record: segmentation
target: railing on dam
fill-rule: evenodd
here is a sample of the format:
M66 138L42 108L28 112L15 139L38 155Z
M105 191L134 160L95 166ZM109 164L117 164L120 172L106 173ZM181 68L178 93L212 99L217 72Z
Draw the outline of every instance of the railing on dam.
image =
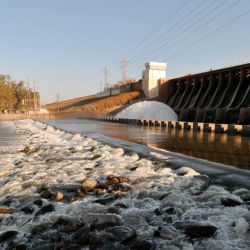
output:
M215 123L240 124L250 124L250 63L242 65L195 74L168 80L164 89L165 98L164 102L176 111L180 119L178 120L192 122Z
M118 123L134 125L142 126L157 127L161 127L170 129L190 131L198 132L211 133L216 133L220 134L224 133L233 135L250 136L250 125L227 124L211 123L192 122L178 121L167 121L151 120L129 119L122 118L106 117L100 117L96 118L86 118L89 119L100 121Z

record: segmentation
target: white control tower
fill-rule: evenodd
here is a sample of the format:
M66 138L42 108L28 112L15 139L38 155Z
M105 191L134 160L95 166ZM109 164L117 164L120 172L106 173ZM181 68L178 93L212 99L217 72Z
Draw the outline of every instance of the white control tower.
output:
M142 76L142 88L147 98L154 98L159 96L159 80L161 79L165 79L166 77L166 70L167 66L166 63L156 62L149 62L145 64L146 69L143 71Z

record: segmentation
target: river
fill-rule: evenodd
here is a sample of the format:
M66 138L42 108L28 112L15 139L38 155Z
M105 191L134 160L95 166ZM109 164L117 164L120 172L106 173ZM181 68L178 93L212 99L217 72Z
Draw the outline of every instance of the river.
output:
M145 145L151 147L162 149L212 161L237 167L243 169L250 170L250 141L249 137L233 136L224 134L202 133L200 132L196 133L188 131L183 131L169 130L165 128L153 127L143 127L131 125L104 122L82 119L73 119L71 120L45 120L46 123L67 131L77 133L81 133L87 136L97 138L99 134L127 141Z

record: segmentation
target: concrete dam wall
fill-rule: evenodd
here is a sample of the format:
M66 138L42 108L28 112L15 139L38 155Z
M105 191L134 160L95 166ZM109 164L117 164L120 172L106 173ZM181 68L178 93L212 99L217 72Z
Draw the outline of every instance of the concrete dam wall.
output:
M180 121L215 123L244 124L250 124L250 64L241 65L212 71L171 79L162 85L163 96L164 100L161 98L166 104L173 108L178 115Z

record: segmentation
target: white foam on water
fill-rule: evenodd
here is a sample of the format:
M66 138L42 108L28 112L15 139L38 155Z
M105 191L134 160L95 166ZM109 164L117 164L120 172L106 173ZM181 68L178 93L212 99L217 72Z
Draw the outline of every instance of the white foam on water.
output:
M241 201L237 195L233 195L223 187L213 185L199 193L206 181L205 176L201 176L189 166L175 171L166 166L156 168L155 163L147 159L140 158L137 154L126 155L122 148L114 148L78 134L74 135L53 128L44 124L30 120L25 120L6 123L26 136L21 148L29 147L31 153L22 153L19 146L1 146L5 153L0 156L0 203L10 197L14 200L11 206L14 210L13 215L0 215L0 233L12 229L18 230L20 235L29 234L34 225L43 223L48 225L54 223L59 216L66 216L73 218L80 218L83 214L98 213L105 213L108 206L92 203L93 197L87 197L72 203L62 203L44 200L44 204L52 203L55 207L55 211L38 217L34 220L33 215L27 215L21 212L22 199L28 200L37 195L37 188L43 184L50 185L67 185L79 183L86 178L102 178L110 174L129 178L132 191L118 201L127 205L129 209L123 209L119 216L127 223L135 224L137 234L152 237L152 233L160 226L167 223L160 217L151 213L164 204L172 204L178 212L172 216L174 220L208 222L217 227L217 234L213 237L195 241L191 243L187 241L182 231L176 230L178 244L184 249L249 249L250 243L249 227L250 217L249 207L244 205L235 207L224 207L221 203L222 198L229 197ZM173 240L164 240L159 238L155 243L158 249L165 249ZM142 191L146 191L149 198L141 199L135 198ZM156 198L163 195L161 199Z

